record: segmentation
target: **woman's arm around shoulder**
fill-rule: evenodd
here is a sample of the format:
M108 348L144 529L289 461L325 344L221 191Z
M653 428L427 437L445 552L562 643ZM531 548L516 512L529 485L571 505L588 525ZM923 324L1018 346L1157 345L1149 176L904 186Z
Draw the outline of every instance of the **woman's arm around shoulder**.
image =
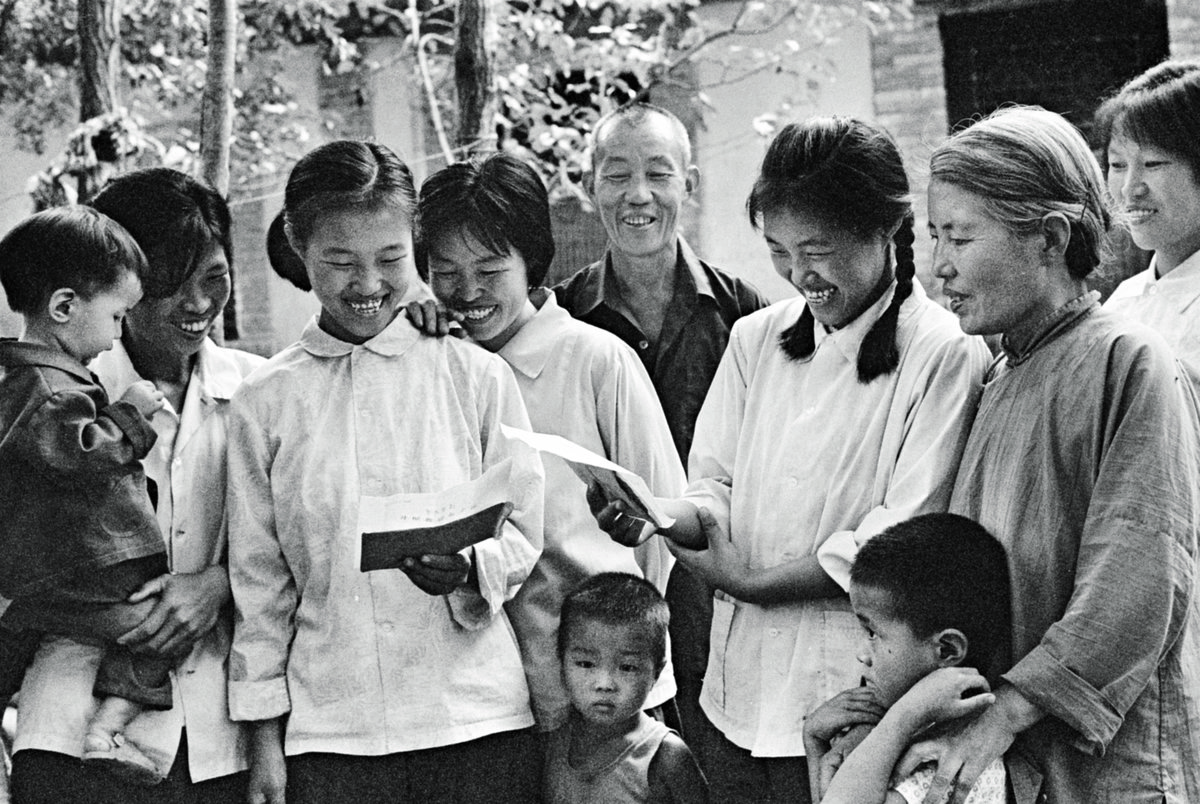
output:
M689 748L679 736L672 732L665 736L649 766L649 804L708 804L710 799L707 782Z

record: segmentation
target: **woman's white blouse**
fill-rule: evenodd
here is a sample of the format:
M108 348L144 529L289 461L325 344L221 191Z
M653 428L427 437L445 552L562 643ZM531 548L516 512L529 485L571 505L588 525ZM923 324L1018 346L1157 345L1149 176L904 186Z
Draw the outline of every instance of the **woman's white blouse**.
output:
M233 400L229 444L230 575L237 610L230 662L230 711L236 720L265 720L288 714L285 748L288 755L312 751L378 756L453 744L533 724L519 652L502 607L530 572L541 548L543 475L537 454L500 434L501 423L528 430L528 419L511 372L501 359L455 339L423 337L401 315L376 337L359 346L340 341L310 322L298 343L280 353L250 379ZM513 512L500 537L473 547L480 592L464 588L437 598L418 589L400 569L362 573L354 562L360 496L439 491L475 478L508 458L513 458Z
M920 513L945 511L990 356L982 340L964 335L954 317L929 299L916 282L912 293L901 306L897 337L899 368L865 385L858 381L855 364L862 339L890 302L895 286L846 328L829 333L817 324L815 354L803 361L790 360L779 346L780 334L797 321L805 303L800 297L778 303L738 321L698 419L690 459L688 500L711 510L724 530L747 551L752 566L765 568L817 554L823 569L845 589L857 547L892 524ZM715 596L710 655L700 703L710 719L732 742L762 757L803 755L803 717L838 692L857 684L862 671L855 660L860 631L846 596L769 605L745 604L718 590Z

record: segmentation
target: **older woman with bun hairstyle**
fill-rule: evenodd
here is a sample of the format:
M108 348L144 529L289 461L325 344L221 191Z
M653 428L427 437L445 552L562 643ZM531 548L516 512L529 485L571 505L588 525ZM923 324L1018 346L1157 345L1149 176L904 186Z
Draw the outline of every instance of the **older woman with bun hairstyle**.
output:
M1189 387L1164 340L1150 330L1101 309L1083 281L1098 263L1109 220L1100 170L1081 135L1060 116L1038 108L1005 109L953 136L932 155L928 226L935 241L935 271L966 333L1001 335L1002 354L992 367L957 477L950 510L977 520L997 536L1007 550L1013 589L1012 665L1003 675L992 707L912 747L900 773L927 759L939 765L930 802L954 788L951 800L960 803L984 767L1011 747L1010 777L1019 799L1083 804L1200 801L1200 653L1195 588L1200 482L1197 473L1197 416Z

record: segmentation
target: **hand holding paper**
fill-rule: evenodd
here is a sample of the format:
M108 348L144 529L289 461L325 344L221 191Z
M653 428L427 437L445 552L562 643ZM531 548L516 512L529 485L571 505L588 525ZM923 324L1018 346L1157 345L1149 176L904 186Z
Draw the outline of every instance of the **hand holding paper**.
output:
M588 487L589 502L594 512L610 503L620 503L621 511L612 519L629 518L627 524L605 527L605 522L600 524L617 542L630 546L641 544L658 530L669 528L675 520L664 512L660 503L640 476L577 444L558 436L520 430L501 425L506 436L521 441L538 450L562 458Z
M410 493L380 497L364 496L360 498L359 530L362 534L355 561L361 571L412 567L412 561L424 556L447 556L458 553L489 537L499 537L503 525L514 506L509 500L510 491L511 460L506 460L472 481L435 493Z

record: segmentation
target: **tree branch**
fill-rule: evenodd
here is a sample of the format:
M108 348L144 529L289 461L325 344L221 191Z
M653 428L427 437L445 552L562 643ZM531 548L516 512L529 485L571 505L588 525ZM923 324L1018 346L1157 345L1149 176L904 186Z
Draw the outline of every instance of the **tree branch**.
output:
M446 38L433 33L421 35L420 30L420 14L417 8L417 0L409 0L408 12L418 67L427 96L430 109L431 121L436 133L440 147L447 164L455 162L453 150L447 137L444 122L441 115L429 68L425 47L428 41L438 41L445 42Z

